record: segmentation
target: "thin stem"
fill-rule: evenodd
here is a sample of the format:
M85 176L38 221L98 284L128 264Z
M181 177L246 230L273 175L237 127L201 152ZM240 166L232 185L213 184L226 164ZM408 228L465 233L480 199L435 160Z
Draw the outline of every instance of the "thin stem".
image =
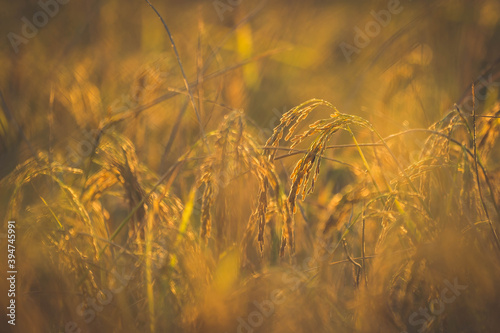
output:
M366 288L368 284L367 277L366 269L366 265L365 258L366 260L365 251L365 203L363 200L362 213L362 249L361 247L362 253L362 265L365 282L365 283Z
M480 200L481 202L493 236L497 246L500 251L500 241L497 234L495 229L492 224L482 193L481 185L478 168L477 142L476 131L476 121L475 98L475 85L473 81L472 85L473 107L472 117L473 129L473 150L476 178Z
M145 0L148 4L154 11L161 21L168 35L178 63L180 68L186 90L189 94L190 100L196 115L199 125L203 140L208 148L208 145L205 140L205 132L202 123L200 115L190 88L179 54L174 41L171 33L166 23L160 14L152 4L149 0Z

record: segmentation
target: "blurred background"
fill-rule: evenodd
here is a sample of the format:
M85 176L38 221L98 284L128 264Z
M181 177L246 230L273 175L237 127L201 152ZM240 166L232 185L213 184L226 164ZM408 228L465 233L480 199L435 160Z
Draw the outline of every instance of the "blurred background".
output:
M368 119L386 135L406 127L426 127L435 121L456 103L460 103L473 81L498 85L498 76L483 75L499 58L499 3L495 1L243 1L160 1L155 4L170 28L189 82L208 76L202 85L205 98L215 103L202 103L200 117L207 131L214 128L229 109L241 109L262 128L270 132L282 112L310 98L325 98L343 112L360 115ZM91 1L59 4L56 13L30 38L23 37L23 16L30 22L41 9L37 1L18 1L4 4L0 30L4 36L1 46L0 76L2 92L14 119L1 112L1 175L7 174L17 163L30 155L16 128L16 121L36 148L45 148L78 139L80 129L96 128L103 117L132 105L141 105L173 89L184 90L181 73L167 35L159 19L145 2ZM176 112L186 101L185 92L158 104L135 119L146 126L144 133L133 133L139 156L154 169L158 169L167 134L175 122ZM188 107L187 115L180 125L180 137L170 157L175 158L188 144L199 138L199 128L193 109ZM135 92L142 86L149 88L138 97ZM388 10L393 5L395 14Z
M0 91L3 97L0 114L0 180L17 171L16 167L41 151L47 152L47 158L84 171L100 129L111 127L129 140L143 166L157 177L167 170L206 133L216 130L227 115L236 109L242 111L259 145L264 145L284 112L311 98L328 100L341 112L366 118L384 136L413 128L427 128L442 118L457 104L465 114L472 114L472 83L475 88L474 106L478 114L497 103L500 84L500 2L496 0L390 0L238 1L220 0L153 1L154 5L165 21L172 35L194 100L187 93L179 64L164 25L146 1L79 1L3 1L0 25ZM21 312L25 332L63 332L66 321L74 317L81 295L66 298L59 294L33 296L34 289L43 294L44 286L70 285L70 279L51 270L64 265L54 258L44 261L34 249L24 248L24 265L26 283L18 286L28 295L24 310L40 308L31 323ZM156 311L156 318L169 317L170 324L152 326L141 316L134 325L135 309L117 309L118 316L107 314L111 322L92 322L88 332L113 327L117 332L168 329L172 331L234 331L239 323L227 302L213 303L204 314L199 302L172 305L166 300L162 306L173 309L167 314ZM325 171L320 177L325 185L309 203L305 213L326 209L332 195L352 181L351 171L340 168ZM260 284L264 274L259 263L252 273L255 279L231 294L234 299L263 299L280 281L271 273L266 283ZM226 262L186 256L192 275L229 270L225 265L240 265L228 249ZM29 209L38 196L31 192L19 205L26 209L24 215L8 216L12 188L4 184L0 191L0 205L3 221L24 216L40 222ZM194 176L180 173L171 187L183 204L190 199ZM248 186L246 195L233 199L249 206L258 195L256 184L243 182L239 186ZM278 331L293 327L293 317L279 315L267 331ZM297 159L280 160L279 173L286 180ZM113 229L127 214L126 206L110 210ZM348 332L353 326L363 331L371 331L354 320L352 326L344 322L332 327ZM298 253L306 257L308 240L298 235ZM310 122L330 116L331 110L323 109L311 116ZM349 135L342 134L333 138L331 143L351 143ZM65 310L52 318L45 317L44 308ZM370 132L357 132L359 142L371 142ZM333 315L329 307L318 312L324 322ZM496 151L487 164L498 168L499 155ZM301 305L321 299L321 295L313 295ZM344 161L351 161L355 152L343 155ZM37 246L49 246L41 235ZM246 206L242 210L246 218L252 209ZM62 300L49 306L47 298ZM210 294L229 292L211 288ZM71 325L65 332L78 332ZM221 320L206 319L217 314ZM310 324L301 327L326 328ZM309 320L319 320L311 312ZM40 276L35 272L39 269L46 271ZM0 303L4 307L6 297L2 296ZM2 282L1 296L7 284ZM39 189L49 185L40 182ZM127 305L131 299L119 301ZM183 294L171 298L183 299ZM333 151L328 156L337 157Z

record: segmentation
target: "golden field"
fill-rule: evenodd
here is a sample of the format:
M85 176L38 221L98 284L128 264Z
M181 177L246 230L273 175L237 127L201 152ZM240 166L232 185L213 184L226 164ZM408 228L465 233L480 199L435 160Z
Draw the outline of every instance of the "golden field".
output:
M0 51L0 164L1 260L0 304L4 312L0 332L436 332L496 332L500 330L500 239L500 4L497 0L271 1L92 1L42 0L4 3L5 18L0 22L3 41Z

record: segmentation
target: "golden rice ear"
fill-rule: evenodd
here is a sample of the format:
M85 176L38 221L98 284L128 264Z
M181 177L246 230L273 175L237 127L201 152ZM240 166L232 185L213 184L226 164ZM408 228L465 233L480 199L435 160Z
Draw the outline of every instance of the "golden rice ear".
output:
M323 100L313 99L301 104L287 112L281 117L280 123L275 128L271 137L266 143L266 147L272 148L276 148L286 129L288 128L288 133L285 137L285 141L291 141L290 151L308 138L315 137L313 141L302 158L296 164L291 176L292 183L286 203L283 207L284 212L284 234L292 253L294 252L293 221L293 216L296 211L296 201L298 196L301 195L304 201L306 195L313 192L320 170L321 159L332 135L342 129L351 132L349 126L354 125L360 126L368 129L374 132L372 125L364 119L359 117L340 113L332 104ZM300 122L307 118L311 111L321 106L326 107L334 111L328 119L319 120L310 125L308 130L301 134L295 135L294 134ZM271 160L275 158L276 149L269 153L270 149L265 150ZM282 255L286 245L283 245L281 251Z
M250 174L257 182L259 191L257 205L249 219L243 238L244 242L253 242L250 235L256 229L258 234L251 235L256 238L256 242L262 255L264 250L265 234L265 228L268 218L269 194L273 193L273 199L281 202L279 195L281 190L279 179L273 164L269 161L269 157L261 152L260 146L248 132L244 114L240 111L235 111L225 116L224 120L218 129L207 134L207 142L210 148L209 154L202 150L203 145L199 144L200 151L195 152L202 154L202 163L197 176L196 186L204 187L202 199L201 214L201 225L200 236L206 242L213 231L217 233L216 240L225 238L218 234L225 231L223 226L218 224L225 223L218 217L211 216L218 213L214 209L219 205L218 200L225 200L219 195L224 188L232 185L233 179L240 176L234 172L244 170L244 174ZM212 228L213 222L216 228Z
M206 183L202 198L201 217L201 231L200 235L203 240L207 242L210 236L212 220L211 216L211 212L210 210L213 203L213 199L214 195L211 183Z
M282 211L284 221L283 226L282 237L280 251L280 256L284 258L285 250L287 246L289 247L290 255L294 256L295 252L294 231L294 224L293 213L290 208L289 201L284 201Z
M260 247L261 253L263 252L264 240L264 229L266 222L266 216L268 205L268 201L267 197L268 185L269 183L266 177L263 182L259 195L257 213L258 211L258 240Z

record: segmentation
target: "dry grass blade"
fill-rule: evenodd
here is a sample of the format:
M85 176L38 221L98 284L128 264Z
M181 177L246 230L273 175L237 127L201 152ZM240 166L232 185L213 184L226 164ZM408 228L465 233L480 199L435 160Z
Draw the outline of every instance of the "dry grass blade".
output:
M205 133L201 119L196 103L192 94L191 88L188 81L176 46L171 33L166 23L155 7L151 3L149 0L145 0L147 3L153 10L161 21L168 35L178 63L180 68L186 90L188 93L190 98L191 104L195 112L198 122L200 130L203 140L205 140Z

